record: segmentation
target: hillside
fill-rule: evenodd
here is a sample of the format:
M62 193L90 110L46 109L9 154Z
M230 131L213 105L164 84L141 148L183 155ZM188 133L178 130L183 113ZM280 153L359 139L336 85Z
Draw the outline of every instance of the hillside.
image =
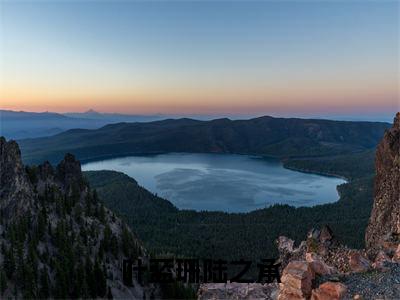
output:
M54 162L60 160L65 152L73 153L81 161L142 153L180 152L254 154L281 157L291 157L337 155L372 149L376 146L389 124L376 122L355 122L303 119L295 119L275 118L267 116L248 120L238 120L220 119L209 121L201 121L189 119L174 119L144 123L121 123L108 125L96 130L87 130L75 129L50 137L23 140L19 141L25 163L36 163L43 160Z
M375 156L375 149L372 149L352 154L342 155L336 155L328 157L320 157L296 158L284 161L284 167L290 169L306 172L317 173L342 177L346 178L347 180L351 180L366 176L375 172L374 160Z
M133 288L123 285L121 263L124 258L146 258L147 254L141 243L125 223L101 203L95 190L91 189L82 174L79 162L70 153L54 168L47 162L35 167L24 167L21 161L20 153L17 143L0 137L0 241L1 248L0 257L0 299L11 298L103 298L107 297L141 299L156 292L153 286L143 286L136 284Z

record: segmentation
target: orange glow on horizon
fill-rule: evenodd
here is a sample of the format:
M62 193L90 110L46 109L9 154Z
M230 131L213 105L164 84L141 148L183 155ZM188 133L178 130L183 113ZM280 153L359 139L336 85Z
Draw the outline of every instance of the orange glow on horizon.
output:
M357 108L363 109L392 108L400 107L398 86L394 83L378 84L369 83L355 84L340 82L335 84L321 81L307 82L300 82L288 83L287 87L276 85L255 86L247 87L219 86L197 87L189 86L185 88L173 87L161 87L157 89L138 90L134 91L127 89L123 92L108 90L104 87L98 91L93 91L65 87L60 89L30 89L12 88L0 90L1 108L12 110L69 112L74 111L84 111L91 108L104 112L137 113L145 114L164 113L169 114L190 113L194 114L231 113L250 113L262 111L296 111L305 112L310 111L353 110Z

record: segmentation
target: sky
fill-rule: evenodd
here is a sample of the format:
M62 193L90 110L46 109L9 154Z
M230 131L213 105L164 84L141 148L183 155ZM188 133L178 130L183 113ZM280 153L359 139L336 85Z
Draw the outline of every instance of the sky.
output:
M0 0L0 108L30 111L84 111L90 108L103 112L151 114L156 113L172 114L253 115L269 114L282 115L360 115L393 114L400 106L399 17L400 1L103 1L8 1Z

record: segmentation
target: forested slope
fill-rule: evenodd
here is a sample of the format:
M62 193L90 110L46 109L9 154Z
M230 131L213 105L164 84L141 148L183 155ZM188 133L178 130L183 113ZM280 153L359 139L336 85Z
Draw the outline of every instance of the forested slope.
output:
M315 226L328 224L344 243L353 247L363 247L364 234L370 213L372 203L373 173L359 173L358 178L338 187L341 196L339 201L335 203L309 207L296 208L285 205L276 205L272 207L251 212L235 214L219 212L200 212L185 210L178 210L169 202L154 195L137 185L136 181L121 173L110 171L92 171L84 173L91 185L95 188L108 207L119 213L132 227L136 228L139 236L153 253L174 253L178 255L201 257L217 257L229 259L244 257L251 259L255 259L276 254L276 247L273 241L280 235L290 236L300 241L309 229ZM349 172L339 166L338 169L328 169L334 173L347 177ZM369 162L369 155L365 155L364 160L359 160L357 165L366 165L361 170L368 169ZM322 168L318 170L316 165L306 167L310 170L324 172Z

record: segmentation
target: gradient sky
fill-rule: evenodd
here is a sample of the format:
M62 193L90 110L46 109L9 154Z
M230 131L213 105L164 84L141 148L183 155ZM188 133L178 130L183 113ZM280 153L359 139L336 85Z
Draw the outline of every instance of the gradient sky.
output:
M399 1L163 1L47 1L28 2L1 1L0 56L0 108L33 111L82 111L91 108L101 111L133 113L208 114L277 114L384 113L399 110Z

